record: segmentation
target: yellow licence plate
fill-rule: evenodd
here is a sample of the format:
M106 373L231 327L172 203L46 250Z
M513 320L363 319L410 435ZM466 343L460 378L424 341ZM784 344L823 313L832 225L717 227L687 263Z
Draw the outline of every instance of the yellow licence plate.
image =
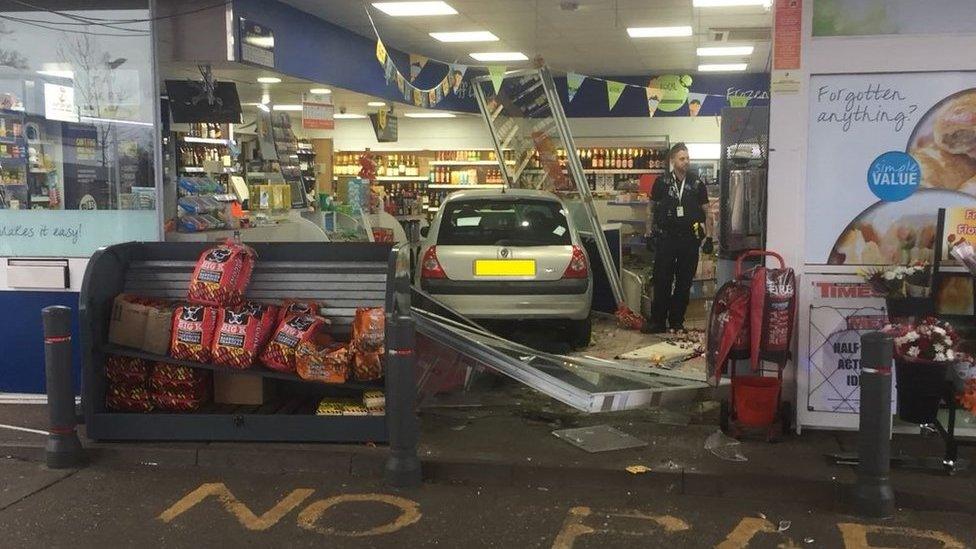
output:
M475 276L534 276L536 273L536 267L535 260L476 260L474 264L474 272Z

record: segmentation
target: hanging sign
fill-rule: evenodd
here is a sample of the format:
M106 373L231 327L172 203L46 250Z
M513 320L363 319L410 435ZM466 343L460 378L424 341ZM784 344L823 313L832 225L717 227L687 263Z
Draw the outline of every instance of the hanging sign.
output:
M773 70L792 70L799 69L801 64L801 54L802 0L778 0L775 4L775 13L773 51Z
M377 40L376 49L376 57L378 61L382 64L386 63L388 58L388 54L384 44L383 44L382 40Z
M317 129L330 130L335 128L334 115L335 109L330 96L326 95L303 94L302 107L302 127L305 129Z
M242 61L272 68L275 68L275 43L273 31L267 27L241 17L239 21L241 41L240 48L240 57Z
M606 81L607 87L609 109L612 110L617 103L626 86L624 83L613 81Z
M398 121L397 117L390 114L386 111L380 111L376 113L370 113L369 116L378 142L396 142L398 139Z
M506 70L506 66L500 66L494 65L488 67L489 72L492 83L496 94L499 92L505 75Z
M750 99L748 96L740 95L731 95L727 97L729 105L736 108L745 107L748 105Z
M572 101L582 85L586 77L580 74L570 72L566 74L567 82L568 101Z

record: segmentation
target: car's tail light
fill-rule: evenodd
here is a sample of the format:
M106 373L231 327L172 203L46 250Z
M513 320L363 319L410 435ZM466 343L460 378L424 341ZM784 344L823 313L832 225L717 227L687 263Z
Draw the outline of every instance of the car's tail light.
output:
M563 278L585 278L589 276L589 271L586 256L582 248L578 245L573 245L572 257L570 262L563 275Z
M436 253L436 246L431 246L425 253L422 262L421 278L428 279L445 279L447 276L443 268L439 262Z

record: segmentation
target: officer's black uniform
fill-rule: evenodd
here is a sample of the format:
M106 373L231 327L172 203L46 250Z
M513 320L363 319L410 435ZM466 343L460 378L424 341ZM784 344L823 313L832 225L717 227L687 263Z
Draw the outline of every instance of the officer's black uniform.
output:
M657 179L651 193L653 219L652 238L655 244L654 267L654 298L649 326L661 329L668 325L675 330L683 328L685 314L688 306L690 289L697 267L699 256L699 247L704 236L705 208L708 203L707 189L696 173L688 170L682 183L671 171ZM695 230L696 222L699 228Z

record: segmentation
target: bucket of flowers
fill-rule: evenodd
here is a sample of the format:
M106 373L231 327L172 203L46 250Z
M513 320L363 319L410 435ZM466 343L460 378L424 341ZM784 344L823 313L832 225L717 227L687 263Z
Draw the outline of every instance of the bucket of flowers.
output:
M947 376L950 366L955 364L960 358L956 351L959 339L954 329L949 323L927 316L916 324L888 325L884 331L894 336L897 392L897 410L899 418L910 423L925 424L935 423L941 401L950 392L950 382Z
M889 266L861 272L862 278L869 283L874 291L885 298L889 319L904 319L919 318L934 314L934 302L931 298L931 264L927 262L917 262L913 264L902 266Z

